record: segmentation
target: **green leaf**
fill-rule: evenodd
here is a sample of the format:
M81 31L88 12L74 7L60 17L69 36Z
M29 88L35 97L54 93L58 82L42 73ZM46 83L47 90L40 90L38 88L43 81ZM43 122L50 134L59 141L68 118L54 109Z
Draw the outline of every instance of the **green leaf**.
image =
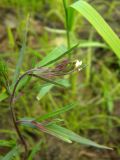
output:
M49 127L48 126L46 127L47 129L45 132L58 138L68 143L72 143L72 141L70 140L68 135L63 133L64 132L58 132L60 131L53 129L55 128L50 127L51 126L55 125L53 124L55 123L50 123Z
M35 129L38 128L30 122L34 121L34 118L24 117L25 118L21 118L19 121L20 124L25 127L29 127Z
M0 86L4 87L5 89L6 87L6 90L9 94L10 92L9 86L8 75L8 68L6 64L3 60L3 59L0 58Z
M72 103L74 104L70 104L57 110L44 115L38 118L36 118L37 121L41 121L46 120L46 119L55 117L65 112L69 111L69 110L74 108L76 104Z
M16 132L11 130L4 129L0 129L0 133L3 134L8 134L9 136L14 135L16 135Z
M80 46L80 48L93 47L97 47L106 49L110 49L109 48L106 44L99 42L95 41L97 42L91 41L80 41L80 43L78 47L79 48Z
M62 45L56 48L51 52L44 58L43 58L42 62L41 60L40 63L37 64L36 67L41 67L49 65L55 62L67 54L68 54L78 46L78 44L75 45L68 50L67 49L66 47Z
M90 5L85 1L84 0L80 0L76 2L71 5L72 9L73 8L82 14L93 26L97 31L103 38L106 41L113 51L117 56L119 59L120 57L120 39L118 37L111 28L105 21L99 13Z
M8 25L7 30L7 31L9 42L10 47L13 48L15 47L15 42L14 35L13 35L11 27Z
M40 123L33 121L25 121L27 122L21 121L22 124L26 124L25 123L30 127L38 129L43 132L47 133L56 137L66 142L71 143L73 141L74 141L81 144L92 146L97 148L106 149L113 149L108 147L107 147L103 145L98 144L95 142L86 138L82 137L71 131L63 127L56 125L56 123L52 122L54 123L50 122L45 124L44 123Z
M14 160L12 159L19 155L19 151L17 146L15 147L9 152L4 156L2 160Z
M26 121L30 122L36 119L32 117L25 117L18 119L21 121Z
M37 98L36 96L37 100L40 100L53 88L54 84L49 84L45 86L43 86L40 90L40 91L37 96Z
M16 142L13 140L8 140L10 141L6 140L0 140L0 147L10 147L15 146Z
M42 80L49 83L62 87L63 87L65 86L61 84L56 81L51 80L47 78L43 77L39 75L39 76L36 74L31 74L36 77L37 77Z
M54 131L51 129L47 129L46 127L47 125L44 126L42 123L38 123L34 121L35 123L34 124L32 123L33 121L20 121L21 124L27 127L30 127L34 129L38 129L43 132L47 133L56 137L66 142L71 143L71 140L69 140L68 136L61 132L61 133L56 132L58 131ZM50 124L48 125L52 125L56 123L57 122L52 121L48 123Z
M27 38L28 24L29 19L29 15L27 15L26 20L26 24L24 34L22 46L19 53L19 57L16 67L13 79L13 82L12 87L14 85L20 73L20 70L22 66L24 57L25 55L26 46Z
M7 98L8 98L8 94L5 92L4 92L0 94L0 102Z
M42 86L36 98L38 99L36 100L41 100L51 89L56 85L52 84L45 84L47 85ZM57 81L57 82L65 87L69 87L70 85L70 84L67 79L60 79L55 81Z
M68 14L68 27L69 31L71 31L73 26L74 26L74 21L75 17L74 14L74 10L71 8L67 8Z
M47 65L50 64L50 63L55 61L56 59L57 58L67 51L67 49L64 45L60 45L62 46L59 46L54 49L47 55L45 55L47 56L43 58L40 62L40 63L37 64L36 67L42 67Z
M69 140L74 141L81 144L88 145L99 148L104 149L113 149L96 143L93 141L80 136L73 132L63 127L59 126L55 124L49 124L51 125L47 125L46 128L51 131L57 133L59 135L60 134L61 136L61 133L66 136L67 136Z
M43 141L41 141L37 143L33 148L28 158L28 160L33 160L33 159L37 152L39 152L41 150L41 146L43 143Z

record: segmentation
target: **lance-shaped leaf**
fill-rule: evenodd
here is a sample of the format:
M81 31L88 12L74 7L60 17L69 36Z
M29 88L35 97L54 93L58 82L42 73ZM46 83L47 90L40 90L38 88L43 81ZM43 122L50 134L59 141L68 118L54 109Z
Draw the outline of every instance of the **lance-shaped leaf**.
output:
M103 43L96 41L80 41L80 43L78 47L79 48L90 48L88 47L98 48L109 49L109 47L104 43Z
M79 43L75 45L68 50L67 49L66 47L62 45L58 47L57 47L52 51L44 58L42 59L44 60L40 61L41 62L37 64L36 67L41 67L49 65L55 62L60 59L67 54L68 54L76 48L79 44Z
M34 77L36 77L44 81L58 86L63 87L65 86L63 85L62 84L57 82L44 77L36 74L28 74Z
M7 92L10 93L9 85L8 78L8 70L7 66L3 60L1 58L0 60L0 86L1 86L5 87Z
M12 87L12 89L14 85L17 80L18 76L19 76L22 65L24 58L26 51L25 53L26 48L27 36L28 31L29 19L29 13L24 21L25 23L26 21L25 28L23 36L23 39L22 46L19 52L19 56L15 71L13 78L13 82Z
M2 92L0 95L0 102L7 98L8 96L8 94L6 92Z
M19 123L24 123L25 125L25 123L30 127L38 129L42 131L43 132L47 133L56 137L66 142L71 143L72 141L82 144L92 146L97 148L106 149L113 149L108 147L107 147L103 145L98 144L95 142L86 138L82 137L71 131L63 127L57 125L57 124L49 122L47 123L40 123L33 121L28 121L28 122L26 121L22 122L22 121Z
M15 147L2 158L2 160L11 160L15 159L15 157L19 155L19 147L15 146Z
M55 117L61 114L70 110L71 108L72 110L74 106L75 107L76 104L74 103L72 104L70 104L64 107L60 108L57 110L44 115L38 118L36 118L37 121L41 121L51 118Z
M82 14L93 26L97 31L103 38L106 41L113 51L117 56L119 59L120 57L120 39L118 37L111 28L105 21L99 13L89 4L85 1L84 0L80 0L76 2L71 5L72 9L73 8Z
M39 123L37 122L33 121L30 123L38 129L44 132L54 136L66 142L71 143L73 142L69 139L68 135L67 135L62 132L60 132L56 130L53 130L50 128L45 127L48 125L46 124ZM52 122L48 123L51 127L54 123L55 122L51 123Z
M63 133L64 135L68 135L66 136L70 139L68 140L74 141L78 143L91 146L103 149L113 149L108 147L107 147L103 145L98 144L93 141L80 136L73 132L63 127L59 126L55 124L50 124L49 126L49 123L46 127L47 129L53 132L57 132L59 134Z
M45 84L47 85L42 85L38 94L36 98L38 99L36 100L41 100L52 88L56 85L49 83ZM70 87L70 84L68 80L66 79L60 79L55 81L57 81L57 82L65 87Z
M33 160L34 156L35 158L36 153L40 151L42 147L43 141L38 142L34 147L33 147L31 152L28 158L28 160Z

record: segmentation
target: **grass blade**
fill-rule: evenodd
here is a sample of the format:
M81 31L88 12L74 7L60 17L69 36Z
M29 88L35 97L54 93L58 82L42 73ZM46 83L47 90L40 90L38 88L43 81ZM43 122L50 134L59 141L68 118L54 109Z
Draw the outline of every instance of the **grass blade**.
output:
M119 59L120 57L120 39L118 37L111 28L105 21L99 13L90 5L86 2L82 0L80 0L76 2L71 5L72 9L73 8L82 14L93 26L97 31L103 38L106 41L113 51L117 56Z
M41 141L37 143L33 148L28 158L28 160L33 160L34 157L38 151L40 151L42 143L44 142L42 141Z
M10 141L6 140L0 140L0 147L4 147L2 146L7 147L11 147L15 146L16 142L13 140L8 140Z
M25 124L30 127L38 129L43 132L47 133L61 139L62 140L66 142L71 143L72 141L85 145L87 145L102 149L113 149L108 147L107 147L103 145L98 144L95 142L86 138L82 137L71 131L63 127L57 125L57 124L49 122L51 123L49 123L43 124L38 122L32 121L22 121L19 123L24 124Z
M28 74L31 75L34 77L36 77L44 81L58 86L63 87L64 87L64 85L56 81L51 80L42 76L40 76L36 74Z
M8 99L8 94L6 92L2 92L0 95L0 102L6 99L7 97Z
M9 42L10 47L13 48L15 47L15 42L14 37L12 31L12 30L8 25L7 30L7 31Z
M73 50L79 45L79 43L75 45L74 46L67 50L67 48L66 47L62 45L56 48L51 52L44 58L43 58L42 62L41 60L40 63L37 64L36 67L41 67L46 66L55 62L67 54L68 54Z
M44 115L39 118L35 119L38 121L41 121L46 120L46 119L55 117L61 114L63 114L63 113L68 111L74 107L75 107L76 104L70 104L57 110Z
M68 135L64 134L63 132L59 132L59 131L52 128L53 127L49 128L51 127L45 127L47 128L45 132L60 139L68 143L72 143L73 142L69 139ZM55 125L53 124L49 125L51 126Z
M53 88L54 84L49 84L46 86L41 87L41 88L36 98L37 98L38 102L39 101Z
M88 47L94 47L99 48L97 47L101 48L108 49L110 48L105 44L100 42L94 41L85 41L83 42L81 41L78 47L79 48L88 48L86 47L90 48Z
M14 85L19 75L21 67L22 67L22 65L25 53L27 38L27 34L28 26L29 14L26 19L27 22L26 25L24 36L22 46L19 53L19 57L16 67L14 76L13 80L13 84L11 85Z
M101 145L98 144L93 141L80 136L69 130L63 127L59 126L55 124L51 124L45 127L48 129L49 131L49 129L55 132L57 131L58 133L62 133L66 135L67 135L68 138L72 141L74 141L81 144L88 145L103 149L111 149L111 148Z
M50 64L51 60L53 63L56 59L57 58L63 54L63 53L67 51L67 49L64 45L60 45L62 46L59 46L54 49L40 61L41 62L37 64L36 67L42 67L47 65Z
M48 83L48 84L42 86L36 98L38 99L36 100L41 100L52 88L56 85L52 84ZM58 80L56 81L65 87L70 87L70 85L67 79L60 79Z
M15 147L8 153L1 159L3 160L14 160L12 159L19 155L18 147L17 146Z

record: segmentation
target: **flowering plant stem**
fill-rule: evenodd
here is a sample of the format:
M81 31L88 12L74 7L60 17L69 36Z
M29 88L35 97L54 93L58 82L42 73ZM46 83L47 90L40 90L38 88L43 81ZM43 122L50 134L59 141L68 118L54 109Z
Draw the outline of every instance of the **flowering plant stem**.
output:
M63 4L65 13L66 27L66 32L67 36L66 34L67 38L67 48L70 49L71 45L70 35L69 22L69 17L68 12L67 1L65 0L63 0ZM76 89L77 91L76 87L77 75L76 74L72 74L71 76L70 74L70 80L72 93L73 97L76 93ZM72 57L71 56L71 52L69 55L69 59L70 61Z
M66 20L65 18L66 22L66 27L67 41L67 46L69 50L71 46L70 43L70 33L69 26L68 15L68 11L67 7L66 0L63 0L63 4L65 13L65 16ZM71 57L71 54L69 54L69 61Z

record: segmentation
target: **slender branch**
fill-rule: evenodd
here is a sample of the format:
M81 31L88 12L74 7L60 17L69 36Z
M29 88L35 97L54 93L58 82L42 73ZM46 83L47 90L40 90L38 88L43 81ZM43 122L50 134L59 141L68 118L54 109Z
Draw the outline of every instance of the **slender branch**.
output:
M18 135L20 140L24 147L25 151L24 160L26 157L28 152L27 145L21 133L17 124L17 120L14 109L13 110L13 105L15 93L17 87L21 79L27 75L27 73L24 74L19 78L15 84L14 89L13 87L13 91L10 98L10 108L13 121L14 126Z

